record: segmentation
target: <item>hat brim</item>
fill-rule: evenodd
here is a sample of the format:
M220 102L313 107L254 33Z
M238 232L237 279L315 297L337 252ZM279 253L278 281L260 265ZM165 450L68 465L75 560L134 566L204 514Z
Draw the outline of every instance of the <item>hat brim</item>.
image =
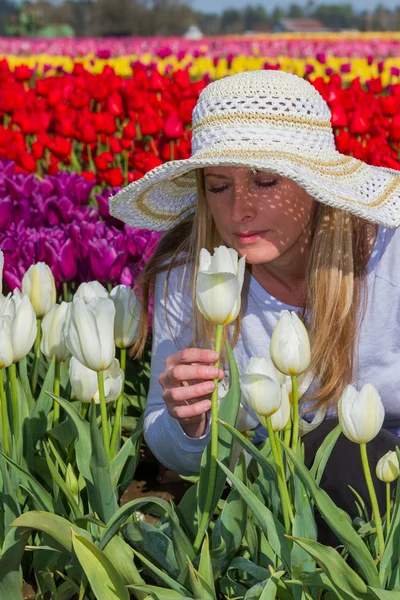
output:
M330 206L344 210L372 222L389 227L398 227L400 223L400 172L389 168L369 165L359 160L336 151L324 154L324 160L317 159L315 155L284 152L273 149L266 149L242 152L241 150L223 150L211 148L185 160L177 160L164 163L145 174L141 179L130 184L109 199L109 209L111 215L134 227L162 231L170 229L195 211L197 199L197 186L195 174L196 169L215 166L245 167L274 172L295 181L317 200Z

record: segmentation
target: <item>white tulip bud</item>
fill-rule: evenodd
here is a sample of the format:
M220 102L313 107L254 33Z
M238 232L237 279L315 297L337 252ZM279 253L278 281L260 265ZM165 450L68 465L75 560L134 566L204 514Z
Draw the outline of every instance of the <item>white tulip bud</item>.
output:
M70 305L71 304L63 301L60 305L56 304L53 305L42 321L42 335L40 345L41 351L50 361L55 355L57 363L66 360L70 354L66 344L64 328Z
M240 402L238 415L236 425L236 429L241 432L243 432L254 429L259 423L259 420L253 417L253 415L249 412L244 404Z
M110 292L110 298L114 303L116 311L114 333L115 345L119 348L128 348L134 343L140 322L140 316L141 306L139 300L129 286L122 285L118 285Z
M310 365L310 344L308 334L304 325L294 311L290 312L284 309L281 313L280 318L272 333L270 347L270 352L272 360L277 369L283 373L290 376L298 375L305 371Z
M13 362L12 330L12 322L10 316L7 315L0 318L0 368L6 367L10 366Z
M91 282L84 282L80 284L74 295L74 299L77 297L81 298L85 298L89 300L97 297L102 298L109 298L109 294L108 292L101 283L95 280Z
M74 393L78 400L85 403L89 403L93 401L96 403L100 402L97 373L81 364L76 358L71 357L69 368L69 377L71 382L71 386ZM124 376L122 369L120 368L118 359L114 359L110 367L104 371L104 390L106 402L111 402L117 399L121 393Z
M379 395L377 391L372 384L365 384L359 393L351 384L346 387L338 403L338 414L340 426L345 436L352 441L359 444L367 443L376 437L382 427L385 413L383 405Z
M23 277L22 282L22 290L30 299L36 315L40 319L44 317L56 301L56 290L54 277L49 266L43 262L39 262L30 267Z
M111 299L98 297L91 299L76 297L72 302L65 329L66 345L73 356L88 368L96 372L105 370L110 367L115 356L114 333L115 305Z
M266 426L266 417L270 416L278 410L281 404L281 387L278 380L270 376L271 372L269 361L263 357L252 357L245 374L240 378L242 391L245 398L257 415L261 423Z
M199 266L196 285L196 301L198 308L205 318L215 324L228 324L235 320L240 311L241 301L241 292L244 278L245 262L245 255L238 262L238 253L233 249L221 246L214 250L213 257L205 248L201 249L199 257Z
M283 430L286 426L290 418L291 408L287 388L284 384L281 388L281 404L279 408L276 412L272 414L271 419L272 428L275 432Z
M394 481L398 478L399 474L399 463L396 451L389 451L383 456L379 460L376 467L376 474L377 478L386 483L390 483Z
M4 315L8 314L12 318L11 333L11 337L13 349L13 363L17 362L28 354L32 347L35 341L37 333L37 317L30 300L27 295L22 296L16 287L5 310Z

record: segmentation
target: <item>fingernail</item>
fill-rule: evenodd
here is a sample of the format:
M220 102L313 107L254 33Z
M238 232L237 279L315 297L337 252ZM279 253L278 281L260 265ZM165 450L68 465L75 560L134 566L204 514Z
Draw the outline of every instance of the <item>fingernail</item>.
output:
M207 375L214 378L219 376L219 369L215 367L209 367L207 370Z
M219 357L219 353L215 351L211 351L210 354L210 359L214 361L218 360Z

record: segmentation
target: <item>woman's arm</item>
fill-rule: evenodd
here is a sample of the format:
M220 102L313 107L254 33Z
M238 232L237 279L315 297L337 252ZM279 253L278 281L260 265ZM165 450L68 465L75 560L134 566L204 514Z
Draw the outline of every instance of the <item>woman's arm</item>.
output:
M209 440L209 427L207 427L205 434L197 438L189 437L184 431L178 420L170 416L161 394L162 390L159 380L160 374L164 371L167 358L178 351L188 347L192 337L192 317L191 296L188 277L184 279L184 267L177 267L171 271L168 292L167 304L165 307L164 296L165 272L158 275L156 279L154 302L153 325L153 337L150 384L145 412L144 435L147 443L154 454L161 463L171 469L182 474L191 474L199 472L202 453ZM168 312L168 323L165 317Z

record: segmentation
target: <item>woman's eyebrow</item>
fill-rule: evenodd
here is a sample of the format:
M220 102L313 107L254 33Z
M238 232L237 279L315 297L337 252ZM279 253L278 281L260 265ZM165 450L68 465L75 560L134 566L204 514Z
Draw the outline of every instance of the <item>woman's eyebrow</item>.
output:
M229 176L227 176L223 174L213 173L208 173L210 174L205 174L205 178L210 177L216 177L224 179L230 179Z

